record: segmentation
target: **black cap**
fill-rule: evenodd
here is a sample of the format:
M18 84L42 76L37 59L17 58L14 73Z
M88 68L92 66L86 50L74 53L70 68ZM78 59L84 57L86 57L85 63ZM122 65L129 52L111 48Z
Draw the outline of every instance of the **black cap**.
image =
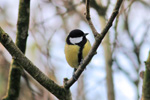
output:
M84 32L78 29L76 29L72 30L69 34L69 37L79 37L84 36Z

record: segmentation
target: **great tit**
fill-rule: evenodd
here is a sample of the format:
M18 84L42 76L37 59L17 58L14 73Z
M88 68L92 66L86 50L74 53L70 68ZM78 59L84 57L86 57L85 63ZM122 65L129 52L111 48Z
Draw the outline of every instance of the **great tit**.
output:
M67 61L70 66L74 68L74 73L78 67L81 63L82 61L87 55L91 48L91 45L89 41L86 37L87 34L88 36L88 33L84 33L84 32L78 29L73 29L75 30L72 30L69 34L66 39L65 50L65 56Z

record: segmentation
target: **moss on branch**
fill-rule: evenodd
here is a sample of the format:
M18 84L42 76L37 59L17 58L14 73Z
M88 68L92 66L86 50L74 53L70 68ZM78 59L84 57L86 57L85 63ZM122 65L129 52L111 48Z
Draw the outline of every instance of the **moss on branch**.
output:
M25 53L26 48L26 44L28 33L29 22L30 6L30 0L20 0L19 7L18 19L17 24L17 31L16 44L20 50L24 53ZM7 91L6 96L2 99L5 100L17 100L18 96L19 96L20 88L20 80L22 73L23 70L22 69L15 60L12 60L12 62L10 66L10 70L9 73ZM6 36L8 35L4 35L2 36ZM7 42L9 43L8 40Z
M71 97L71 95L70 90L66 89L61 86L57 85L54 81L50 79L46 76L26 57L24 55L20 50L14 43L7 33L5 33L0 27L0 40L2 44L8 51L11 55L14 60L22 67L37 81L50 92L55 95L55 96L61 100L72 100Z

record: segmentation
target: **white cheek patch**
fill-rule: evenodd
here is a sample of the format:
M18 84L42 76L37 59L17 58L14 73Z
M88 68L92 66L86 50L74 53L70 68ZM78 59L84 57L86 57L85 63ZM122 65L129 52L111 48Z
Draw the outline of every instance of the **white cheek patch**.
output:
M74 44L78 43L82 41L83 37L78 37L72 38L70 37L69 39L72 44Z

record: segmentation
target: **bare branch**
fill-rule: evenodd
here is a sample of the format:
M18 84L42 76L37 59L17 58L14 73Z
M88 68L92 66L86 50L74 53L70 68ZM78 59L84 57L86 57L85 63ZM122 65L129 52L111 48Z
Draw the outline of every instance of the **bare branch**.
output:
M28 33L29 22L30 8L30 0L20 0L19 7L18 19L17 24L17 30L16 45L24 54L26 49L26 44ZM22 68L17 63L17 62L12 59L12 62L10 66L8 85L7 87L8 87L6 94L7 95L3 98L6 100L16 100L18 98L20 89L20 81L22 72ZM15 92L12 92L13 91Z
M101 34L96 35L95 39L95 43L94 43L92 48L91 49L89 53L83 61L83 62L78 68L74 75L76 75L74 76L78 79L79 77L86 67L86 66L90 61L96 53L97 49L101 43L101 42L105 36L112 25L113 22L119 11L119 9L123 1L124 0L117 0L117 2L113 11L113 13L112 13L110 18L105 27L101 33ZM66 82L64 87L68 89L77 81L72 77L71 79ZM87 7L88 5L87 9L88 9L89 5L88 4L89 0L87 0ZM88 11L90 10L88 10L86 10Z
M150 100L150 83L149 85L150 81L150 50L149 52L147 61L145 61L146 71L145 69L144 76L143 85L142 96L143 100Z
M98 33L93 24L91 20L90 13L90 0L86 0L86 18L88 23L92 30L94 37L96 37Z
M50 92L56 96L58 98L62 100L71 100L71 96L70 91L65 89L62 87L58 85L52 80L48 78L48 77L44 75L44 73L39 70L28 58L24 56L24 55L20 50L14 43L7 33L4 32L0 26L0 41L2 44L8 51L11 55L14 60L22 67L37 81Z

